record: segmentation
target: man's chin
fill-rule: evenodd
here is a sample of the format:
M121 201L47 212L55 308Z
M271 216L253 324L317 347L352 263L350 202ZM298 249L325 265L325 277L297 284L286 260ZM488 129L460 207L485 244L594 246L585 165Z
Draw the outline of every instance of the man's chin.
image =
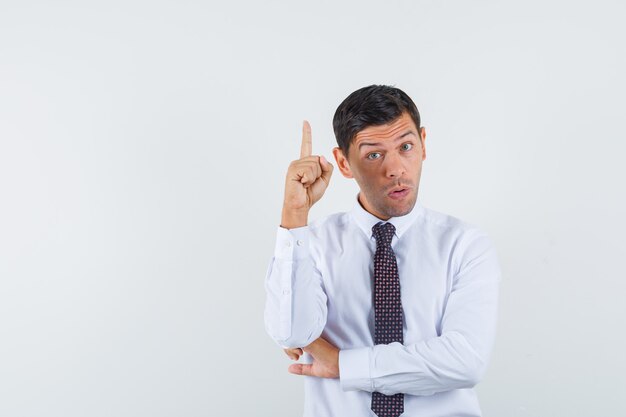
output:
M388 212L388 216L391 217L401 217L406 215L410 213L412 208L412 207L409 209L392 211Z
M414 207L417 199L412 199L406 203L399 206L395 206L389 205L385 207L380 211L388 217L400 217L406 215L410 213Z
M371 205L364 205L361 199L365 196L361 193L358 200L362 207L374 215L382 219L387 219L391 217L401 217L411 212L416 203L417 196L415 192L400 199L395 199L388 196L375 195L376 198L366 199L365 201L371 202Z

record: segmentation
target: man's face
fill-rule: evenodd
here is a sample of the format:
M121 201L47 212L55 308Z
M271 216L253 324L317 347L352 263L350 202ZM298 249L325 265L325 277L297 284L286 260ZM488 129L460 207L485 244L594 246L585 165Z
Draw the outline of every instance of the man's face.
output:
M359 201L366 210L382 220L405 215L411 211L416 202L421 174L422 162L426 158L425 147L425 128L418 129L408 113L403 113L400 117L385 125L367 127L358 133L351 143L347 158L339 148L334 148L333 152L339 168L345 178L355 178L360 188Z

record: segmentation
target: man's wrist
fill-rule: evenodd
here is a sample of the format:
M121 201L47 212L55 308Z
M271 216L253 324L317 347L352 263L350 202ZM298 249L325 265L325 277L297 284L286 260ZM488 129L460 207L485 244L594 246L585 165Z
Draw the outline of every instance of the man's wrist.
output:
M308 222L308 210L291 210L283 208L280 226L287 229L291 229L306 226Z

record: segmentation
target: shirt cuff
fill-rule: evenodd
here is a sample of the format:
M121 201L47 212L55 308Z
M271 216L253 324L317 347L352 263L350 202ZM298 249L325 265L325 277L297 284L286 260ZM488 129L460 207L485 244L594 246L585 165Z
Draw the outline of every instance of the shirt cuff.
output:
M343 391L347 391L362 390L370 392L374 392L373 382L370 375L370 357L371 347L364 348L340 350L339 357L340 385Z
M308 226L303 226L298 228L288 229L278 226L275 250L275 257L279 259L289 260L298 259L302 259L308 256L309 252L309 247L310 235Z

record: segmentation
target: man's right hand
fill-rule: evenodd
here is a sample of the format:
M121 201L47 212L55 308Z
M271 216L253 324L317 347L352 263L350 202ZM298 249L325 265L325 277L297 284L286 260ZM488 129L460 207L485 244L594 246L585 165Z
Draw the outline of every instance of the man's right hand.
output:
M328 186L333 169L333 165L328 162L323 156L312 155L312 137L310 124L305 120L303 126L300 159L290 162L286 177L284 202L283 206L281 226L288 229L304 226L307 224L309 210L323 195Z

